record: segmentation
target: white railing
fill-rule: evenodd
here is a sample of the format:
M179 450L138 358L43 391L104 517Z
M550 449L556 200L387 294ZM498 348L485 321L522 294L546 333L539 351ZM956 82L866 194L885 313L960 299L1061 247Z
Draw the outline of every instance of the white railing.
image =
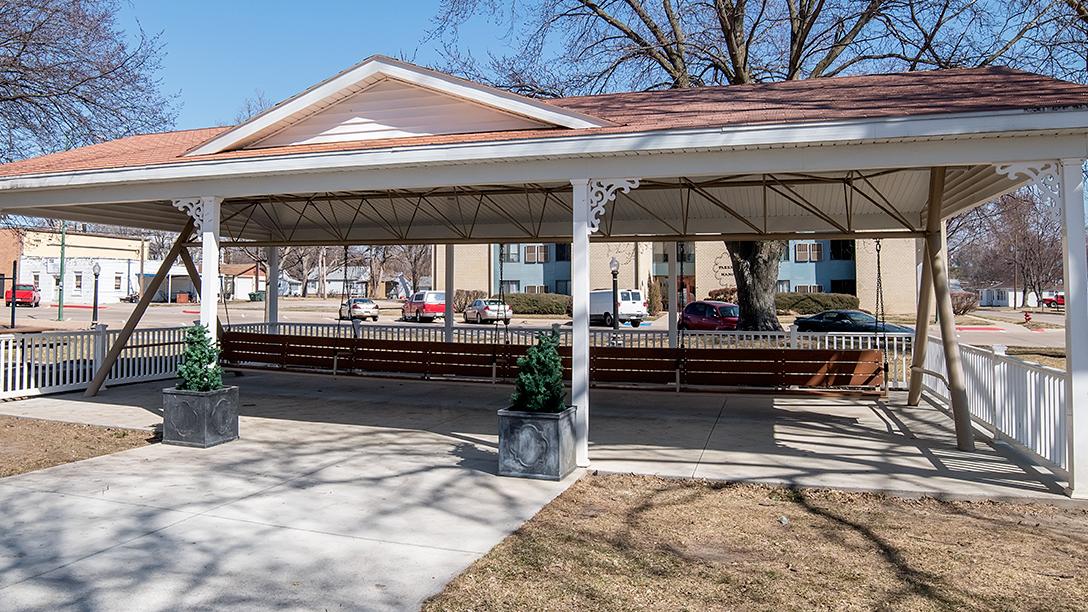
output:
M90 383L99 364L103 361L109 346L116 340L119 331L108 331L103 327L96 330L14 334L0 335L0 400L85 389ZM180 356L184 348L183 338L186 327L159 329L137 329L130 338L107 378L107 384L121 384L174 378Z
M1003 346L992 349L961 345L961 349L969 409L974 420L982 425L997 439L1011 444L1063 474L1068 468L1068 417L1065 411L1065 371L1026 362L1004 354ZM942 344L934 338L929 340L924 367L927 371L939 373L941 378L927 372L923 377L923 389L934 399L947 405L950 400L946 380L945 356Z
M185 327L173 328L142 328L134 330L107 378L107 384L129 383L171 379L175 377L184 348ZM120 332L111 330L108 334L108 346L112 346Z
M885 348L889 364L888 383L889 389L907 389L913 337L910 333L887 334L887 338L869 333L827 333L720 331L683 331L679 339L687 348L779 348L859 350ZM277 324L253 323L230 325L229 330L254 333L275 333L316 337L352 337L354 333L351 323L304 323L282 322ZM625 328L620 330L594 329L590 332L591 346L621 346L635 348L663 348L668 346L667 330L633 329ZM506 329L500 325L483 326L457 326L453 328L453 340L457 342L478 343L508 343L520 345L532 344L537 334L547 329ZM361 324L357 336L362 339L381 340L442 341L446 338L444 327L437 325L395 325ZM563 346L572 343L572 332L569 327L558 326Z

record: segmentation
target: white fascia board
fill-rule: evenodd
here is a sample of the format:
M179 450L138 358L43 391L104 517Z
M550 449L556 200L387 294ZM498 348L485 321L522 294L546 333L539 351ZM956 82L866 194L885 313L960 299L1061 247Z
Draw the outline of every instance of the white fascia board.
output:
M187 152L186 156L193 156L213 154L243 146L263 136L265 131L296 115L309 116L305 110L328 101L335 101L351 93L362 83L375 78L384 76L552 125L574 129L601 127L613 125L605 120L540 102L532 99L381 56L375 56L289 99Z
M990 163L1088 156L1088 111L1017 113L963 115L789 125L571 136L479 143L454 144L213 160L176 164L0 178L0 206L18 205L19 199L35 200L30 191L152 184L191 182L190 186L161 198L206 193L227 197L273 193L304 193L317 181L325 181L315 191L402 188L501 183L524 177L524 182L558 181L614 175L652 177L713 175L740 172L827 171ZM1001 147L981 139L1003 137ZM295 181L296 188L280 189L281 183ZM813 155L809 147L821 147L820 155ZM630 170L610 170L616 163ZM227 185L216 192L212 184Z

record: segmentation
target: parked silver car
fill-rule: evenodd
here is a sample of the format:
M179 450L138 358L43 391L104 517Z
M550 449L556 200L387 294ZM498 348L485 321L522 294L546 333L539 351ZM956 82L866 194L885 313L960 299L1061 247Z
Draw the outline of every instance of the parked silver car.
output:
M470 304L465 310L463 314L465 322L483 323L488 322L502 321L508 325L514 312L508 305L497 299L477 299Z
M338 318L341 320L350 319L365 319L369 318L376 322L378 320L380 311L378 306L371 298L352 298L340 305Z

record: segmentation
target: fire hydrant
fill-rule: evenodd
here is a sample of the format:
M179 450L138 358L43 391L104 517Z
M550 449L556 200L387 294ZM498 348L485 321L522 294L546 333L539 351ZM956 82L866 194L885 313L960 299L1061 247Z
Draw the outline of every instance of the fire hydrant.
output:
M1032 320L1032 316L1030 312L1026 311L1023 312L1024 322L1026 323L1031 321Z

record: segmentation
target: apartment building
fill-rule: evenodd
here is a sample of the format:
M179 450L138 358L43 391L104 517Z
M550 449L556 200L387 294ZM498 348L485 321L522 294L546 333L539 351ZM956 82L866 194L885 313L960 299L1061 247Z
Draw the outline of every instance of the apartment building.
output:
M454 250L455 288L479 290L494 294L501 288L507 293L570 293L570 246L566 244L523 243L496 245L457 245ZM796 240L790 242L780 261L778 287L779 292L831 292L858 295L861 308L872 311L876 306L876 242L871 240ZM670 253L666 243L639 242L635 243L592 243L590 251L590 275L592 289L611 287L610 261L615 258L619 264L620 285L645 291L652 280L667 284ZM690 299L703 299L714 289L735 286L732 263L722 241L678 242L677 249L678 285ZM915 311L916 293L916 247L913 239L882 240L882 269L885 306L889 313L911 313ZM436 289L444 288L445 248L436 248L433 275Z

